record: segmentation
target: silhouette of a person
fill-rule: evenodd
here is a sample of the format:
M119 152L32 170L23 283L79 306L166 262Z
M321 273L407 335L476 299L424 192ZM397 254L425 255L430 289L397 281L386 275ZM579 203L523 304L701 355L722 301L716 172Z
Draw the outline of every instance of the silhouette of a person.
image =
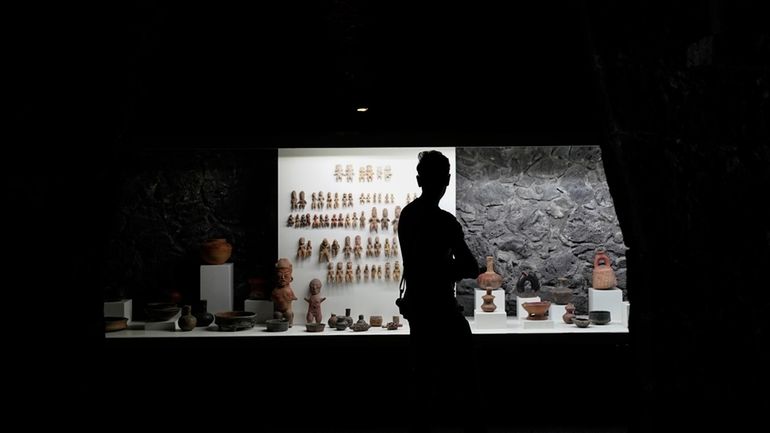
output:
M455 283L463 278L476 278L479 272L479 265L466 244L462 227L453 215L438 206L450 181L450 164L448 158L438 151L432 150L419 153L417 182L422 189L422 194L403 208L400 216L398 234L404 266L403 276L406 286L401 305L402 314L408 320L410 332L410 393L412 400L410 406L413 411L411 431L429 431L432 424L441 425L461 424L468 431L480 431L485 429L479 424L480 414L472 410L463 410L460 416L452 409L456 401L478 400L478 394L474 392L475 379L458 379L456 372L474 368L472 334L469 325L455 297Z

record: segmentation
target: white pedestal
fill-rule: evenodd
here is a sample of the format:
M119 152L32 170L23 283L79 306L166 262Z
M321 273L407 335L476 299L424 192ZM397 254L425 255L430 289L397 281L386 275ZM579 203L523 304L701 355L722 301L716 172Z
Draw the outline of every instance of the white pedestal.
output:
M257 317L256 318L257 323L265 323L265 321L273 317L274 307L273 302L269 300L254 300L248 299L244 301L244 311L255 313Z
M542 320L534 320L522 319L521 322L523 329L554 329L554 322L552 319Z
M144 323L144 330L149 331L151 330L156 331L170 331L172 332L177 330L177 321L181 316L181 312L179 312L171 319L164 321L149 321Z
M213 314L233 310L233 263L227 263L220 265L200 265L200 299L207 299L207 310Z
M589 288L588 295L589 311L601 310L606 311L610 311L610 318L612 323L621 323L623 319L623 315L626 308L623 304L622 295L622 291L619 289L612 289L600 290L592 288Z
M523 303L528 302L538 302L542 300L539 296L533 297L521 297L517 296L516 299L517 317L519 320L523 320L527 318L529 314L522 306Z
M474 326L478 329L506 329L506 323L507 315L505 311L497 311L492 312L474 311Z
M629 321L628 323L630 311L630 303L627 301L623 301L623 307L624 305L622 320L622 324L626 326L627 328Z
M124 317L128 319L128 323L132 321L132 299L124 299L119 301L114 301L104 302L104 317Z
M549 318L554 321L559 321L563 322L563 316L566 312L566 305L558 305L552 303L549 309Z
M491 294L496 297L492 300L497 307L495 312L501 311L505 312L505 291L502 289L496 289L491 291ZM486 295L486 290L479 289L475 289L474 313L484 312L480 309L483 302L482 296Z

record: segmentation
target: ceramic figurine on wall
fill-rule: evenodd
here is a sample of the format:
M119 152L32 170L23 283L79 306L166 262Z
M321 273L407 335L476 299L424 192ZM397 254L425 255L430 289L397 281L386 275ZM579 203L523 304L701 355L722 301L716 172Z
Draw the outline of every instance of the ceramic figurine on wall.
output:
M346 262L345 283L352 283L354 275L353 270L353 265L351 261Z
M333 263L329 262L327 265L327 283L334 283L335 279L334 267Z
M365 229L366 223L366 219L364 215L364 212L361 212L361 216L359 218L359 225L361 229Z
M332 209L333 207L333 199L332 194L331 192L327 192L326 208L328 209Z
M382 279L383 277L382 266L380 265L377 266L377 271L376 276L377 274L377 279Z
M382 203L382 193L378 193L377 196L377 203Z
M335 192L334 197L334 208L337 209L341 206L340 205L339 193Z
M390 165L386 165L384 168L384 179L387 183L388 182L391 180L392 174L392 170Z
M388 193L386 193L384 199L384 203L386 204L390 204L390 198Z
M311 197L311 209L317 209L317 196L316 192L312 192Z
M311 217L310 213L307 213L305 216L305 222L304 227L310 227L311 225Z
M312 256L313 249L312 245L311 240L308 239L306 243L305 259L306 258L308 258Z
M336 257L338 255L340 248L340 246L337 240L336 239L332 241L331 252L332 257Z
M345 238L343 250L344 258L346 259L350 259L352 252L352 248L350 236L346 236Z
M374 179L374 171L372 166L370 165L366 165L366 178L367 182L372 182Z
M380 219L381 223L381 228L384 232L385 231L389 229L389 223L390 221L388 217L388 210L387 208L383 208L382 213L382 218Z
M319 247L319 262L325 262L323 261L329 262L331 261L331 257L330 246L327 239L325 238L324 238L321 243Z
M306 316L307 323L322 323L321 303L326 300L326 297L321 297L320 293L322 286L322 282L318 279L314 277L309 284L309 288L310 296L303 299L308 303L308 310Z
M385 280L390 280L391 278L391 267L390 262L386 262L385 265L384 272L384 276Z
M317 201L316 208L319 209L323 209L324 207L324 198L323 191L320 191L319 189L317 197Z
M360 195L359 199L359 203L360 205L364 205L366 202L366 198L364 193L362 192Z
M382 246L380 242L379 236L377 236L376 238L375 236L374 247L374 253L375 257L380 257Z
M376 171L376 179L378 180L382 180L383 178L383 170L382 166L377 166Z
M294 189L290 194L290 209L292 210L296 210L297 208L298 199L297 197L297 193Z
M356 259L360 259L362 255L362 250L363 248L361 243L361 239L360 235L355 236L354 252L354 256Z
M367 257L373 257L374 255L374 246L373 241L371 237L368 237L367 241L366 254Z
M331 221L331 228L336 228L338 224L337 214L332 214Z
M393 230L394 234L397 234L398 228L398 222L400 218L401 208L400 206L396 206L394 212L395 214L392 226L393 226Z
M367 204L371 203L371 195L372 194L368 193L366 195L366 202Z
M379 220L377 217L377 211L376 207L373 207L371 212L371 216L369 220L369 228L370 232L377 232L378 230L378 226Z
M360 166L359 169L359 182L362 183L366 181L366 177L365 168L364 166Z
M344 227L347 228L351 228L351 219L350 214L346 214L345 219Z
M359 263L358 265L357 263L355 273L356 281L359 283L362 277L362 271Z
M356 211L355 213L354 211L352 217L351 222L351 226L353 229L357 229L358 227L358 219Z
M320 226L320 221L319 216L318 214L314 214L313 219L313 221L311 225L311 228L319 228Z
M345 175L346 180L349 184L353 182L354 171L353 166L352 164L348 164L347 166L346 164Z
M336 164L335 166L334 173L335 181L337 182L341 182L342 180L343 175L342 166L341 164Z
M406 204L409 204L411 201L411 194L409 193L407 193L406 198Z
M305 192L304 191L300 191L299 194L299 198L297 202L297 205L298 209L304 209L306 206Z
M401 270L399 260L395 261L393 270L392 279L395 281L400 281L401 277Z
M366 264L363 273L364 277L364 281L368 281L370 277L370 272L368 264Z
M297 248L296 259L301 260L305 258L307 250L306 249L306 242L304 237L300 237L298 243L298 250Z
M393 238L392 247L392 251L391 253L393 257L397 257L399 255L398 238L396 237Z
M294 225L294 216L290 214L287 220L287 227L293 227Z
M294 293L290 283L293 281L293 267L290 261L285 258L281 258L275 263L276 273L276 286L273 290L271 297L274 307L274 311L282 313L284 317L288 320L289 326L292 326L294 315L292 308L292 302L298 299Z
M344 279L344 275L343 264L342 262L337 262L336 269L335 278L335 282L339 284L343 283Z
M385 258L386 257L390 257L391 255L391 248L389 239L386 238L385 241L383 249Z
M330 219L328 214L325 214L324 217L323 227L327 227L326 228L330 227Z

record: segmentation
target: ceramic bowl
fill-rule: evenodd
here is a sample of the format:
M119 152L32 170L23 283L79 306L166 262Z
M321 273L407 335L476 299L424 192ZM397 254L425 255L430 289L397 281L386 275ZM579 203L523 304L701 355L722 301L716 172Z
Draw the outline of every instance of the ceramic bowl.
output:
M180 308L177 304L161 302L150 302L152 303L147 303L144 310L147 316L147 321L167 321L172 319L180 312Z
M611 321L611 316L610 311L598 310L589 311L589 318L591 322L597 325L605 325Z
M591 322L591 320L586 316L576 316L572 318L572 323L576 325L577 327L581 328L585 328L589 326Z
M551 304L551 302L547 301L541 301L537 302L525 302L521 305L530 315L526 318L529 320L545 320L548 318L547 314Z
M308 323L307 322L306 327L307 332L322 332L325 328L326 324L324 323Z
M226 312L220 312L215 314L215 322L218 326L220 331L235 331L253 328L256 323L256 313L244 311L228 311Z
M124 317L112 317L106 316L104 319L105 332L113 332L122 330L127 328L128 318Z
M274 318L266 320L266 331L271 332L284 332L288 330L288 320L281 318Z

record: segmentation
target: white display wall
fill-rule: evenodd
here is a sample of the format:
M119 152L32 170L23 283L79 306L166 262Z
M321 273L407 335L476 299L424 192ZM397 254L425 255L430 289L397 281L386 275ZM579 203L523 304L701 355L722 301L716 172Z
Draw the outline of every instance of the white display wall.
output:
M342 316L349 307L354 320L362 313L367 321L371 315L382 315L384 324L399 312L394 302L398 295L399 280L392 277L396 260L403 267L399 244L398 254L387 257L384 250L385 238L391 243L397 238L393 225L396 206L404 207L407 203L407 196L412 199L421 192L416 180L416 169L418 152L425 150L440 150L450 161L451 181L439 206L455 215L455 148L333 148L328 149L280 149L278 155L278 257L288 258L293 264L293 289L298 298L294 303L295 324L304 324L308 305L304 298L309 296L309 283L314 277L322 281L321 295L327 298L321 305L324 322L334 313ZM353 252L347 260L344 255L345 239L348 235L354 247L356 234L360 236L362 245L361 258L356 258ZM324 238L330 245L337 239L340 251L328 261L320 259L320 248ZM353 282L336 282L337 263L342 263L344 273L349 261L353 266ZM377 209L377 219L383 219L383 209L387 209L389 222L386 230L379 223L376 232L369 230L373 207ZM313 249L308 257L298 258L299 238L309 241ZM380 238L380 255L367 256L367 242L370 237L373 244L376 237ZM298 197L303 190L306 203L303 208L292 208L292 190ZM308 225L296 224L288 225L288 219L310 214ZM330 227L333 214L345 218L349 215L351 220L347 227L344 221L336 227ZM321 219L327 215L331 221L328 227L313 227L313 220L317 216ZM313 208L312 193L323 192L323 207ZM327 282L327 263L332 263L335 270L335 282ZM362 228L360 222L353 228L352 217L354 212L359 219L363 212L365 223ZM352 205L343 207L342 194L352 194ZM382 278L372 277L371 267L382 269ZM371 178L365 174L362 178L360 168L371 166ZM391 279L384 278L386 262L390 265ZM369 280L364 279L363 270L366 265L370 268ZM332 195L332 209L327 206L327 193ZM369 202L361 203L361 194L369 196ZM361 278L357 279L355 269L361 267ZM338 198L338 207L334 207L335 192ZM334 175L338 165L341 176ZM346 176L351 167L352 177Z

